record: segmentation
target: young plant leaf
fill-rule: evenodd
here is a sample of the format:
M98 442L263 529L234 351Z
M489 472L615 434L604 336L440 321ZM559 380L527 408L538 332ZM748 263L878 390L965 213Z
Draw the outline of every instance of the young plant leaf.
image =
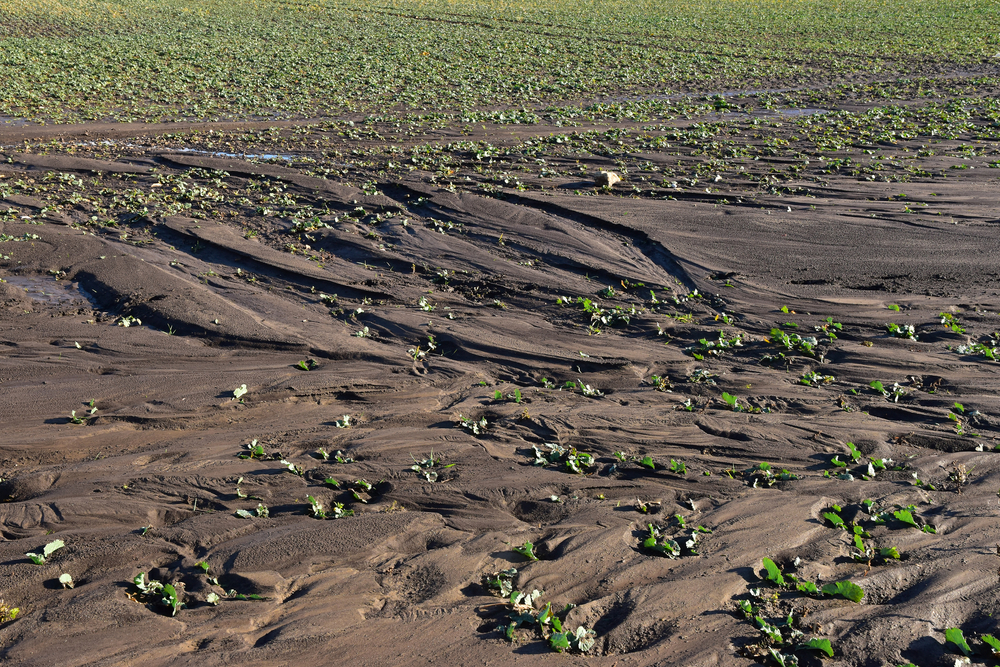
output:
M981 637L982 641L990 647L990 652L994 658L1000 657L1000 640L990 634L986 634Z
M806 642L801 644L799 648L814 649L823 652L829 657L834 657L833 649L830 640L823 638L813 638Z
M945 633L946 643L954 644L964 655L969 656L972 652L970 647L965 638L962 630L958 628L948 628Z
M770 558L764 557L762 561L763 565L767 572L767 579L773 583L781 587L787 586L787 583L780 569Z
M843 582L830 583L823 586L821 590L823 594L834 597L837 596L842 597L857 603L860 603L864 595L863 589L859 586L849 581L841 581Z

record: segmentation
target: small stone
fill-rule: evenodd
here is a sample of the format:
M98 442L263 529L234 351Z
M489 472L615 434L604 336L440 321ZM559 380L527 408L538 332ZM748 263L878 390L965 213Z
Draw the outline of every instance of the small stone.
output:
M616 183L621 181L621 178L615 172L601 171L594 177L595 184L599 187L611 187Z

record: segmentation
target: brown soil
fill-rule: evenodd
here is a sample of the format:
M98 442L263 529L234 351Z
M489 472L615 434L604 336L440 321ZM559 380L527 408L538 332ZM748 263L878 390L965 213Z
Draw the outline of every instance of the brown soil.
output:
M560 188L488 195L446 190L418 173L382 183L380 195L271 164L141 149L114 162L89 155L8 152L0 164L6 182L55 171L146 180L194 167L227 170L233 189L259 178L335 210L296 252L286 252L276 224L248 236L238 217L221 222L181 215L97 231L79 225L86 211L51 213L45 225L0 221L0 233L26 240L0 243L0 396L0 592L22 615L0 627L0 654L10 665L393 665L414 664L745 665L763 662L759 631L735 609L761 581L762 557L819 584L849 579L865 588L863 603L786 592L763 607L769 619L795 612L806 635L831 638L837 654L827 665L952 664L943 629L995 633L1000 463L992 449L1000 432L1000 384L995 363L949 349L1000 329L997 171L982 167L956 178L898 184L831 177L804 196L760 196L742 206L718 206L713 198L632 199L605 192L582 198ZM590 657L557 655L528 627L510 644L499 631L507 609L482 586L482 575L516 566L516 589L540 589L555 608L571 602L566 624L597 630ZM641 547L650 521L680 535L674 515L707 528L698 554L666 559ZM898 547L900 561L855 562L850 537L821 516L834 505L869 530L875 547ZM597 457L588 475L534 465L533 447L555 442ZM577 295L642 310L628 324L591 334ZM786 359L763 366L761 357L779 352L770 329L787 323L786 332L819 337L820 359L785 349ZM139 573L177 586L187 606L175 615L129 583ZM743 347L698 361L687 349L721 330L744 333ZM937 534L869 519L865 498L886 510L907 506ZM323 521L307 515L307 495L356 510L355 516ZM356 208L393 216L372 241L361 222L343 214ZM767 488L749 471L762 461L799 477ZM410 468L430 454L453 466L429 483ZM908 202L930 202L940 215L904 215L895 196L905 187ZM40 567L24 557L55 538L67 544ZM38 213L43 202L11 194L0 208ZM854 481L824 477L834 455L847 462ZM965 406L966 435L958 435L947 415L957 401ZM896 403L868 387L873 380L906 388ZM914 324L917 341L890 336L886 323ZM939 322L941 311L956 313L968 333L949 332ZM358 478L377 483L358 503L348 488ZM836 378L816 388L798 382L807 370ZM489 423L479 437L458 426L459 416ZM511 548L534 542L542 560L530 563ZM256 438L271 460L238 458ZM814 329L828 318L843 325L834 341ZM894 460L867 482L867 457ZM595 398L561 386L580 381L605 393ZM321 460L320 448L356 459L348 464ZM270 518L239 518L260 502L268 506ZM688 382L698 368L713 372L715 384ZM232 590L264 600L205 599ZM432 217L462 226L442 233L427 224ZM719 396L737 394L745 411L735 413ZM853 442L865 458L851 464L846 442ZM143 326L115 326L121 316L139 317ZM652 375L668 378L670 391L655 390ZM77 587L63 591L57 579L71 573ZM801 665L820 664L817 655L802 651ZM649 455L657 465L652 471L633 459ZM407 351L418 346L429 354L415 362ZM669 470L672 460L686 463L684 475ZM311 357L315 371L295 367Z

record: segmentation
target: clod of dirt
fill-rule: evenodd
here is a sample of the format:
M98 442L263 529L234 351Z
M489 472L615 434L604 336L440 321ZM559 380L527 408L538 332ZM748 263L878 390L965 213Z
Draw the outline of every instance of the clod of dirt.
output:
M600 187L610 187L622 180L616 172L602 171L594 177L595 184Z

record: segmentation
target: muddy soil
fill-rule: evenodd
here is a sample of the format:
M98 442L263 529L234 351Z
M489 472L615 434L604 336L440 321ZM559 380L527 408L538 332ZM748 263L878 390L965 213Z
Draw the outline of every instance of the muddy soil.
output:
M426 170L322 177L298 165L187 152L143 128L80 127L30 144L22 127L0 130L0 422L0 592L19 617L0 626L0 653L10 665L432 664L744 665L765 663L770 644L736 606L742 599L772 623L789 617L807 638L830 638L835 653L823 665L953 665L956 654L943 632L996 633L1000 401L1000 373L991 358L1000 326L998 174L986 149L952 172L942 152L971 141L966 135L943 141L927 174L903 183L831 173L769 189L739 178L649 189L636 172L612 189L593 188L593 173L617 166L612 158L555 156L546 164L584 170L576 178L522 175L520 187L466 188L462 165L448 179ZM582 625L597 634L588 655L553 653L543 631L528 624L505 636L511 606L490 591L489 575L510 568L515 591L540 590L571 631ZM765 580L764 557L804 582L858 584L861 602L780 588ZM566 130L555 126L456 127L434 136L518 143ZM234 153L288 150L293 128L283 124L266 147L259 138L206 149ZM184 606L176 612L132 583L138 574L174 586ZM678 543L678 558L644 546L652 526ZM336 135L342 149L378 149L384 141ZM25 556L57 538L66 544L38 566ZM625 158L651 164L676 158L651 149ZM789 643L803 665L819 665L821 654ZM188 207L150 211L167 191ZM309 217L282 214L290 202L311 207ZM689 150L675 160L716 168ZM533 542L537 562L513 549ZM781 163L756 160L758 173ZM402 150L425 140L398 138ZM94 136L129 140L94 145ZM314 517L310 496L328 516Z

